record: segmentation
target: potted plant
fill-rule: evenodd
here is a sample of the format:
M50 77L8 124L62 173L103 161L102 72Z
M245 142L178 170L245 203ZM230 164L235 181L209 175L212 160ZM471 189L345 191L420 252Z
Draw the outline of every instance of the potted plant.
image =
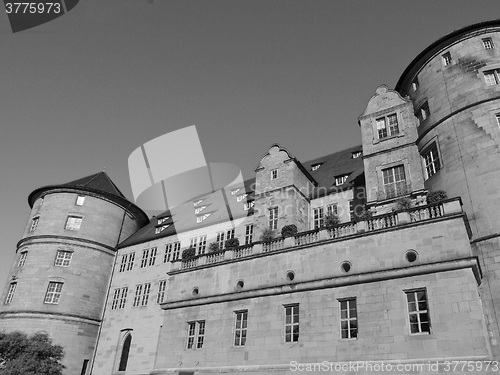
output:
M295 236L293 235L297 234L298 230L295 224L289 224L291 225L287 225L283 226L282 231L281 229L281 234L283 238Z

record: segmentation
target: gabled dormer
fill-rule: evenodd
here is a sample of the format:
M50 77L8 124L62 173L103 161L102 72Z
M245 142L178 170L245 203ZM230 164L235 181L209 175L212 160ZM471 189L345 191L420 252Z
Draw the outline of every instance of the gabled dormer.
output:
M420 195L424 190L424 180L420 155L415 143L418 137L417 131L418 121L414 114L414 109L411 100L402 98L399 93L382 85L377 88L376 93L370 100L365 111L359 118L359 124L361 128L368 205L375 202L384 202L394 200L403 196Z
M275 143L262 158L256 169L255 202L254 210L255 214L254 222L257 228L257 233L261 232L266 228L272 229L278 236L281 232L283 225L295 224L299 231L309 230L309 197L317 183L304 166L285 149Z

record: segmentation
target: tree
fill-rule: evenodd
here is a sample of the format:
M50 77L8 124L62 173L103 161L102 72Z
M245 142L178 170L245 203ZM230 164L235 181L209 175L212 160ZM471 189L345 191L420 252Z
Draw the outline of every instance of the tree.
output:
M30 336L21 332L9 332L11 333L0 332L0 375L62 375L62 371L64 367L60 362L64 355L63 347L53 344L47 333L41 332L37 332Z

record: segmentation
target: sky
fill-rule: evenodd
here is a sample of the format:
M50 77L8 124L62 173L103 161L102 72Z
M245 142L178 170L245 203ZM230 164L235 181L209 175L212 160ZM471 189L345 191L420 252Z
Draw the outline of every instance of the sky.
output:
M240 167L245 178L253 178L256 165L272 144L278 143L303 162L362 143L357 118L379 85L385 84L392 89L407 65L428 45L452 31L471 24L500 17L497 0L130 0L82 0L67 14L42 26L12 34L6 13L0 16L0 289L4 286L30 212L27 196L40 186L64 183L105 170L122 192L133 202L128 171L128 156L145 142L172 131L196 124L206 160L210 163L234 163ZM165 160L166 163L177 163L181 160Z

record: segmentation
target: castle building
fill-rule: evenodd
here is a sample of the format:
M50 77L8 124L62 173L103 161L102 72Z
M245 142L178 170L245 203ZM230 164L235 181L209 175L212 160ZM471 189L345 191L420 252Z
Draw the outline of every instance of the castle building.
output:
M409 64L394 89L379 85L359 118L362 145L302 163L287 148L275 143L256 161L255 178L201 195L149 220L139 208L126 200L104 172L67 184L36 189L29 197L31 214L6 286L0 311L0 330L48 331L55 341L65 347L66 374L118 374L197 375L218 373L271 375L306 371L368 374L372 372L438 374L453 373L455 360L467 364L469 373L497 373L499 364L500 256L500 95L500 19L472 25L453 32L431 44Z

